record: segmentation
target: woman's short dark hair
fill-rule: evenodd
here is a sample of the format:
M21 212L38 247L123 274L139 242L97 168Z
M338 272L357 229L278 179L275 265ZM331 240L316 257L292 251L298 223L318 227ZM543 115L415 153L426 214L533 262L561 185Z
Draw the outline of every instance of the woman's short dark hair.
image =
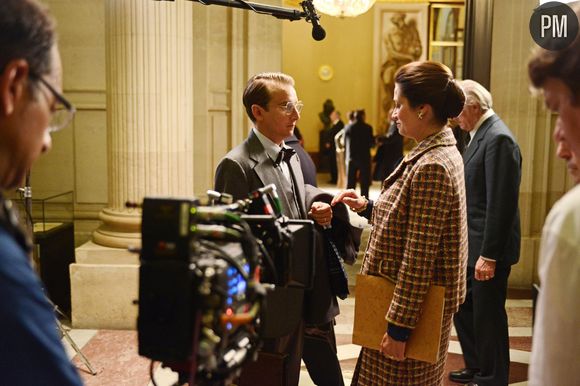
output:
M549 51L538 46L528 64L528 72L532 83L536 88L541 88L548 78L556 78L563 82L570 90L573 96L572 102L576 105L580 103L580 34L578 34L572 44L562 50ZM575 12L576 16L580 21L580 4L575 4L571 6Z
M465 96L461 88L454 79L451 70L446 66L438 62L430 61L423 61L419 62L412 62L400 68L395 76L395 81L404 97L408 100L411 107L416 107L423 104L431 105L436 121L441 124L445 124L449 118L457 117L462 111L465 100Z
M294 79L290 76L286 74L275 72L269 72L265 73L261 73L254 76L249 80L243 94L243 103L247 113L252 122L256 122L252 112L252 105L256 104L267 110L267 106L271 99L271 88L273 84L278 84L294 86Z
M1 0L0 11L0 72L3 72L9 62L16 59L24 59L28 62L31 74L39 75L49 74L52 69L51 50L56 41L55 31L55 24L47 9L35 0Z

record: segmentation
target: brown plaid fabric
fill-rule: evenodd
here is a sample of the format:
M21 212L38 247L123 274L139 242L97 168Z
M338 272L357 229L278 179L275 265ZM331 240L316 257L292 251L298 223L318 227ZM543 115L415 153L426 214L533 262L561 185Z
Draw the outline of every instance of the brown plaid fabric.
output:
M377 351L363 348L359 357L352 385L440 385L442 381L452 317L465 298L465 273L467 257L467 226L463 161L455 146L455 140L450 128L424 139L384 182L382 191L373 208L371 223L373 227L363 263L361 273L373 275L380 273L393 279L396 283L393 299L386 317L389 323L414 328L421 311L421 305L430 284L445 286L446 292L440 359L436 365L408 359L402 362L387 359Z

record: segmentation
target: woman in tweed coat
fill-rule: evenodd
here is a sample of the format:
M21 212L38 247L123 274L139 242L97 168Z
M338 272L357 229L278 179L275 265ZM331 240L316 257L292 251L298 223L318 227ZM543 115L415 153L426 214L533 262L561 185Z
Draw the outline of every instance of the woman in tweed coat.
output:
M343 191L334 198L333 203L343 202L356 212L368 218L373 226L362 268L362 274L387 276L396 283L393 300L386 316L387 328L379 351L362 347L351 385L364 386L411 385L430 386L441 385L442 381L453 315L465 298L465 271L467 255L467 228L463 163L452 132L446 125L448 119L456 116L461 112L464 101L464 94L453 78L450 70L444 65L434 62L414 62L402 67L395 76L395 108L392 115L401 135L415 139L419 143L384 182L380 196L374 203L352 190ZM423 300L430 285L445 286L446 292L439 360L434 364L405 358L405 345L420 315Z

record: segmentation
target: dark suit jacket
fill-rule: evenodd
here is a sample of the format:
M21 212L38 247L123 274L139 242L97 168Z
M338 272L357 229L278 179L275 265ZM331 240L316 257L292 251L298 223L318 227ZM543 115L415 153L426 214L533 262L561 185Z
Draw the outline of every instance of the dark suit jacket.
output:
M481 256L496 260L498 265L506 267L516 263L519 259L520 247L520 221L518 203L522 161L519 147L509 129L499 117L494 114L482 123L463 155L465 170L465 175L467 206L469 252L468 265L474 267L477 259Z
M349 124L345 127L345 161L355 160L361 164L366 164L370 165L371 158L370 157L370 150L374 145L373 131L371 126L364 122L356 122Z
M282 205L284 214L289 216L293 198L285 196L279 187L282 186L281 175L276 171L273 161L269 158L257 136L251 131L248 137L244 142L233 149L221 160L216 170L215 181L215 191L232 194L235 200L247 198L249 193L270 184L275 184L278 188L278 192ZM289 162L296 180L297 200L301 212L299 218L305 219L307 215L305 203L304 181L298 157L294 155Z
M293 148L296 152L298 156L300 163L301 169L305 183L313 186L317 186L316 173L316 167L311 157L302 146L299 141L296 135L292 135L284 140L285 144Z
M247 197L248 193L272 183L280 187L280 176L256 135L252 131L246 140L227 154L217 167L215 181L215 191L231 193L235 199L242 199ZM307 324L321 324L330 322L339 312L337 300L330 292L329 285L323 286L324 278L328 284L328 271L322 268L326 266L322 260L324 256L318 252L315 257L315 264L314 281L314 289L308 292L308 300L304 306L304 319ZM298 157L294 155L289 162L296 179L296 185L298 196L297 200L301 208L302 213L300 218L307 219L307 212L306 199L305 186ZM288 215L292 197L284 197L278 189L283 208L283 214Z

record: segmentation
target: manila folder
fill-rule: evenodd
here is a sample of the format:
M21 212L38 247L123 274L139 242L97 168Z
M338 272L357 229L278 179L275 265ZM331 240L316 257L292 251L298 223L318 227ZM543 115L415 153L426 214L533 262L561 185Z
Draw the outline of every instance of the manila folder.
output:
M383 277L358 274L355 287L355 312L353 338L352 343L379 351L380 343L386 331L387 323L385 318L392 300L395 284ZM407 342L406 349L406 357L435 364L438 359L444 303L445 287L431 285L424 300L421 315Z

